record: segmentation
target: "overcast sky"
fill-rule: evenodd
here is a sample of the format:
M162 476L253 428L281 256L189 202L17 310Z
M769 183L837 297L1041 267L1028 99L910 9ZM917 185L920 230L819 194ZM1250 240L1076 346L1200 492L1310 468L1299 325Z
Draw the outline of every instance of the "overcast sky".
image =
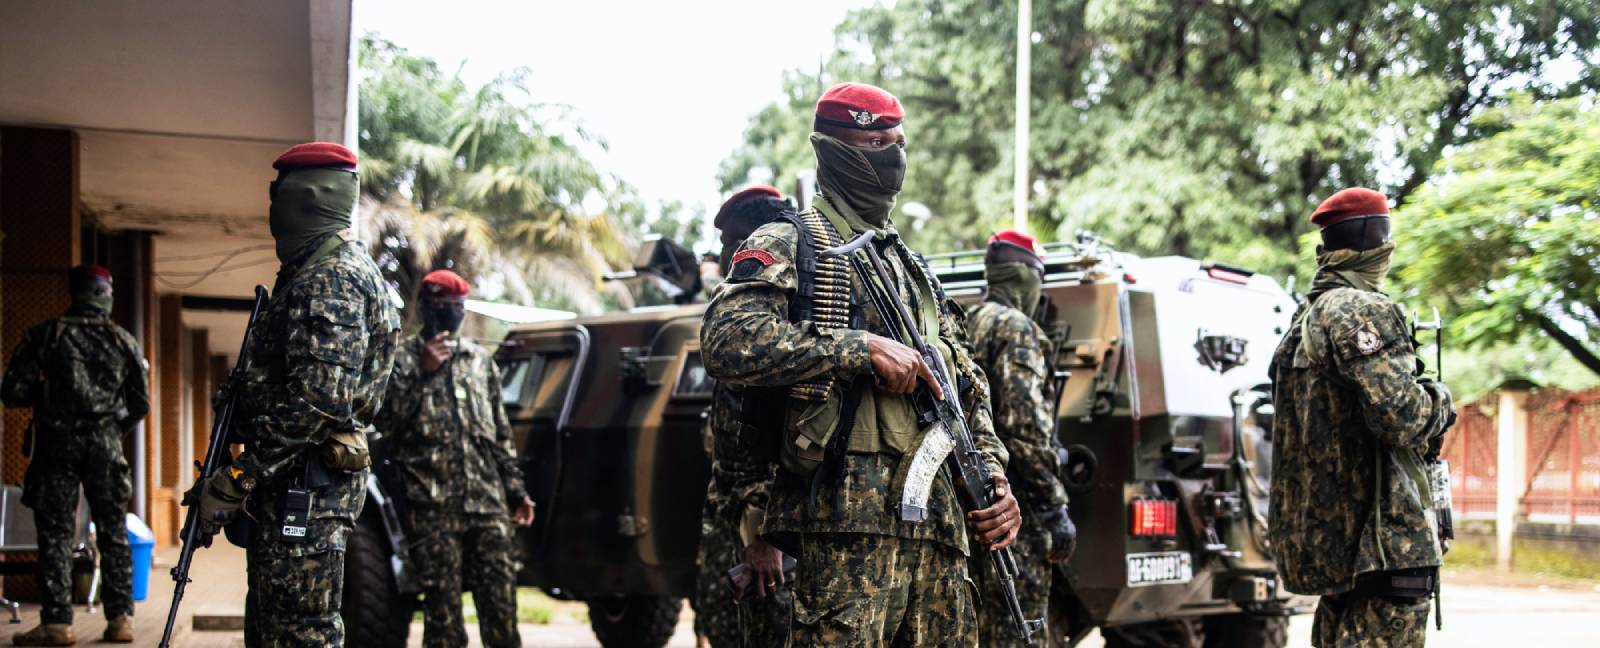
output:
M585 128L606 140L610 147L603 166L639 189L648 204L671 199L713 207L720 201L715 180L716 167L740 142L749 118L764 104L781 97L782 72L796 68L815 68L833 46L832 30L851 9L873 5L873 0L573 0L491 1L364 0L357 5L357 33L375 32L414 53L436 59L447 72L465 60L464 77L474 85L520 65L531 69L535 100L573 105Z

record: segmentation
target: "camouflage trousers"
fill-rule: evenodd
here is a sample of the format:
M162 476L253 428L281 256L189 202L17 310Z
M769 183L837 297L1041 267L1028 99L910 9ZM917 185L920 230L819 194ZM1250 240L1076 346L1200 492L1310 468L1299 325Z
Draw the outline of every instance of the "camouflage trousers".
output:
M1431 599L1423 598L1413 603L1396 603L1379 596L1348 594L1321 596L1315 613L1312 632L1312 645L1321 648L1419 648L1424 646Z
M426 648L466 646L468 642L463 614L462 597L464 589L473 593L481 641L486 648L508 648L522 645L517 625L515 534L508 515L472 515L414 507L406 513L407 535L411 543L409 553L423 591L424 630L422 643Z
M72 546L77 534L77 517L80 483L96 529L96 540L100 555L102 583L101 596L107 619L133 613L132 584L132 562L126 527L126 505L132 493L129 465L123 455L119 430L77 431L41 440L25 475L25 498L32 502L39 547L38 580L42 604L41 617L42 623L70 624L73 618L71 570Z
M249 587L246 599L245 645L250 648L275 648L325 646L338 647L344 643L344 627L340 614L346 541L352 525L341 519L315 519L309 522L305 545L285 545L276 539L265 543L258 532L256 544L247 550L247 574ZM280 525L269 525L275 534Z
M783 645L788 632L789 609L792 604L792 593L788 585L782 585L777 592L760 599L747 599L736 606L726 573L744 559L735 508L725 498L720 496L714 484L709 490L702 516L702 533L698 556L699 569L694 600L696 635L707 639L713 648L764 648Z
M312 489L312 513L303 538L290 542L282 535L283 503L286 488L283 482L262 482L251 494L244 511L254 520L252 541L247 550L248 593L246 598L245 645L249 648L279 648L323 646L337 648L344 644L345 632L341 614L346 543L362 507L364 472L332 476L330 484Z
M800 535L789 646L801 647L828 646L903 648L941 646L968 648L977 644L976 621L966 559L958 549L936 542L870 534L820 533Z
M1047 560L1049 545L1049 533L1035 521L1035 517L1025 515L1017 539L1010 547L1017 565L1016 590L1026 619L1048 619L1048 605L1053 569ZM991 648L1027 645L1016 635L1007 606L1002 603L1002 594L991 567L991 560L984 548L975 545L969 567L982 595L977 604L979 634L982 647Z

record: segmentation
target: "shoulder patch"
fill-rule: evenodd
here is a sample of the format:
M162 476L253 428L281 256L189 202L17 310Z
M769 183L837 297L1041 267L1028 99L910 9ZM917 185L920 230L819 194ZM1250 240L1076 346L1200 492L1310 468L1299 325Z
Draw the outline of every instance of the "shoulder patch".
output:
M1371 321L1364 320L1348 333L1350 345L1361 355L1370 355L1382 349L1386 345L1383 337L1377 328Z
M737 252L732 258L730 262L736 266L741 262L747 260L754 260L759 262L762 267L770 265L776 261L773 255L765 250L748 248Z

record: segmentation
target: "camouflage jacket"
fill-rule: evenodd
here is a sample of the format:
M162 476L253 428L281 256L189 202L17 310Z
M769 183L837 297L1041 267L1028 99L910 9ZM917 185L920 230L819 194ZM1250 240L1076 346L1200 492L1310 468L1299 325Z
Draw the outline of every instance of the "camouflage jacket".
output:
M39 433L109 428L113 426L124 429L145 416L149 409L146 366L140 347L132 335L102 314L72 314L43 323L28 331L8 364L0 394L7 407L32 407Z
M280 270L279 278L247 349L249 368L237 402L233 433L246 442L246 449L234 465L261 481L258 491L278 480L294 477L305 465L301 458L319 462L318 449L336 430L358 430L364 433L378 411L388 380L400 322L375 263L358 242L348 241L298 267ZM361 492L330 493L330 500L314 503L313 516L352 517L360 510Z
M1439 565L1441 554L1422 454L1430 438L1442 433L1451 405L1448 392L1417 381L1415 353L1402 312L1385 294L1337 287L1298 311L1293 325L1274 354L1271 369L1276 414L1273 425L1274 460L1271 483L1269 538L1287 589L1301 594L1331 594L1349 591L1360 573Z
M477 514L507 514L526 492L508 418L501 399L501 375L489 351L467 339L457 337L458 345L449 361L432 374L424 374L420 362L424 342L419 336L409 339L395 356L393 372L385 402L377 421L377 429L389 439L391 453L403 476L409 505Z
M872 371L864 330L822 331L812 321L789 322L789 303L799 285L795 260L798 232L792 223L781 221L762 226L741 246L741 253L750 250L749 261L737 262L705 313L701 335L703 363L714 378L739 387L781 387L829 373L839 379L833 397L839 400L843 385L860 377L870 386ZM891 491L902 456L892 452L866 452L856 449L853 436L850 450L844 455L841 485L824 487L812 498L812 476L779 469L771 487L763 535L793 554L792 534L824 532L866 533L938 541L967 552L964 518L946 467L940 467L929 502L928 519L922 522L902 522L890 507L898 494ZM993 472L1004 472L1007 454L992 430L986 380L969 356L957 306L950 302L939 305L940 336L955 350L955 367L971 388L961 394L974 440ZM872 308L856 306L854 316L869 331L882 334L887 331ZM906 267L901 255L892 251L883 256L906 296ZM873 390L875 400L905 399ZM853 277L857 297L865 295L859 277ZM857 427L875 424L858 414Z
M985 301L970 312L967 323L969 337L973 342L974 359L989 379L996 432L1009 453L1008 477L1021 504L1028 511L1052 511L1068 504L1068 496L1056 473L1058 461L1054 440L1055 412L1049 400L1047 383L1049 370L1045 347L1046 335L1042 328L1023 312L994 301Z

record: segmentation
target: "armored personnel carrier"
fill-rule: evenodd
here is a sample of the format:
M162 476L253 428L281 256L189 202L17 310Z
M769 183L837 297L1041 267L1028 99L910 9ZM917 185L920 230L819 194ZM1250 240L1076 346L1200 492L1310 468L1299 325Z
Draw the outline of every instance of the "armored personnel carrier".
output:
M1273 279L1243 269L1177 257L1143 258L1111 252L1087 236L1051 250L1038 318L1054 339L1059 441L1067 451L1062 473L1072 495L1071 514L1081 534L1077 554L1054 578L1051 644L1069 647L1098 627L1110 646L1283 646L1288 616L1308 608L1281 590L1264 539L1270 443L1267 362L1296 305ZM539 518L523 535L521 584L589 604L592 629L605 647L654 647L664 645L694 584L701 506L710 472L702 439L712 384L699 359L700 303L519 326L510 333L496 355L504 376L503 392ZM345 615L355 645L404 645L404 623L397 636L383 624L411 616L398 526L385 524L384 485L376 477L369 485L369 502L349 547ZM982 251L929 257L951 296L969 303L982 298ZM669 275L675 266L644 263L639 271ZM683 276L662 276L675 285L689 285Z

